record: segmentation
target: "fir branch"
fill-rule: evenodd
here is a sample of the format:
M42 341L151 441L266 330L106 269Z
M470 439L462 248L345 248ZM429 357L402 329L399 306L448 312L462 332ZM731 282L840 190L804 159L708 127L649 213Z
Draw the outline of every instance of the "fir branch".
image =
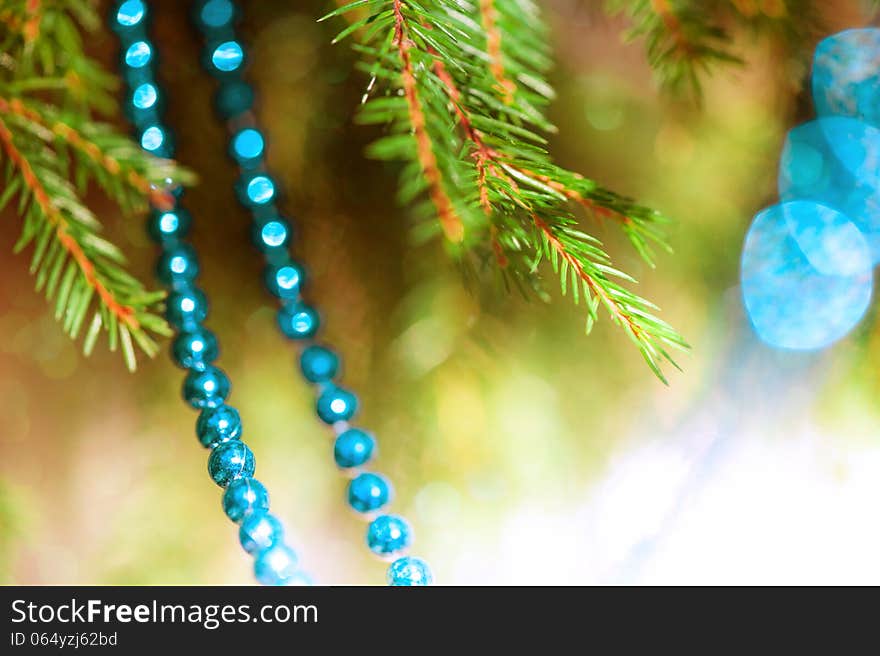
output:
M659 227L666 220L661 215L605 189L593 181L555 165L545 149L546 141L536 130L555 131L542 112L554 93L544 78L550 65L544 25L531 0L420 0L369 0L352 3L329 14L325 19L361 7L369 13L338 34L337 41L359 31L361 37L356 49L368 58L360 67L372 74L368 94L376 91L375 81L384 82L386 95L368 99L359 116L364 123L391 125L392 135L380 139L370 150L374 155L409 162L403 170L413 176L413 159L420 164L417 177L404 177L401 194L404 200L414 199L422 189L435 190L439 178L430 175L423 152L410 144L427 145L443 176L447 196L468 229L466 246L479 258L487 246L505 281L521 288L532 286L540 263L546 258L559 277L562 291L586 302L588 331L595 322L600 304L636 344L653 371L664 381L659 362L670 359L666 347L688 348L681 336L653 315L654 305L622 287L615 279L636 282L615 268L597 240L577 229L573 209L579 205L595 218L615 218L643 258L652 263L652 245L666 246ZM444 225L437 202L431 215ZM424 118L412 109L427 110Z
M14 202L24 225L14 251L33 246L30 268L38 288L54 305L55 315L71 338L77 338L88 323L82 349L89 354L103 330L112 351L120 346L128 368L136 367L135 346L152 358L159 350L154 338L171 334L160 313L164 292L149 291L126 270L126 259L117 247L99 235L102 226L83 200L90 183L96 183L127 212L171 205L168 185L191 181L192 175L170 162L149 156L111 126L93 120L93 113L116 109L116 79L84 54L80 29L95 29L101 22L88 0L72 0L63 3L32 0L8 0L0 10L0 45L4 54L0 75L0 158L6 162L0 210Z

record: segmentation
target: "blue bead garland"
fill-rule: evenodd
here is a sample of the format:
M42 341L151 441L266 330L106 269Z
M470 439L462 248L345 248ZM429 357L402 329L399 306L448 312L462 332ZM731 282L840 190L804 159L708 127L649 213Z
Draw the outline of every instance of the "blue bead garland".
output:
M279 520L268 513L269 497L265 487L253 477L255 466L254 454L241 440L242 425L238 410L224 403L230 392L230 381L223 371L212 364L219 352L216 336L202 325L208 314L208 302L204 293L194 285L200 270L195 250L183 240L191 224L191 215L178 203L183 192L172 192L176 204L171 208L154 208L147 222L147 233L161 248L156 267L157 276L170 292L166 302L166 318L178 332L172 345L172 356L177 364L188 371L183 386L183 397L192 407L202 410L196 423L197 437L203 446L211 449L207 468L212 479L225 490L221 500L224 511L239 526L239 539L245 551L254 557L254 574L262 584L302 585L310 580L298 567L298 559L294 551L284 543L284 530ZM170 157L175 153L172 134L161 120L162 91L155 78L156 50L147 33L148 3L141 0L116 0L109 22L121 41L123 76L128 88L125 112L133 124L135 137L145 150L159 156ZM229 0L210 0L201 6L201 20L205 26L217 27L230 23L236 10ZM217 71L234 71L244 63L244 52L237 43L218 43L213 55ZM220 104L229 111L239 111L253 100L250 89L241 88L229 92ZM246 139L242 146L245 157L256 148L252 139ZM268 243L278 241L277 230L271 227L267 234ZM256 198L261 200L266 193L264 188Z
M266 281L268 289L281 303L277 316L278 326L283 335L304 346L300 356L300 367L304 378L317 386L316 412L322 421L332 426L336 435L333 458L340 469L356 473L348 489L348 500L352 507L369 518L390 500L391 487L385 478L373 473L356 471L375 456L375 439L365 432L347 425L358 409L357 396L334 383L339 371L339 357L328 348L309 343L320 327L319 313L300 299L303 284L301 267L292 260L286 248L290 240L290 231L275 207L279 190L265 166L266 138L251 112L255 93L241 75L247 58L241 40L235 31L235 20L242 12L233 2L225 0L199 0L195 6L196 23L204 38L205 48L203 59L207 71L217 79L219 85L215 102L218 114L228 122L230 137L229 152L241 170L236 190L239 201L252 213L254 241L267 259ZM412 543L412 530L405 520L395 515L380 515L370 523L367 533L367 543L370 550L383 558L397 557ZM389 585L426 585L434 582L430 567L421 559L403 556L390 565L387 578Z

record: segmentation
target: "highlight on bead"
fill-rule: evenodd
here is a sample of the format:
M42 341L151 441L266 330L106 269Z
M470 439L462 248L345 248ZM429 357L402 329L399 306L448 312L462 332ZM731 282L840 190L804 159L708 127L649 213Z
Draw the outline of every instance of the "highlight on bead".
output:
M287 545L280 543L256 553L254 564L254 570L255 576L259 582L265 585L283 585L296 574L298 559L294 551Z
M212 449L226 442L240 439L242 432L242 422L238 411L233 407L226 405L220 405L216 407L202 409L196 423L196 430L197 436L202 445Z
M277 322L283 334L292 339L303 339L311 337L316 333L319 326L319 318L317 312L312 308L302 303L294 303L296 304L285 305L280 308L277 315Z
M179 238L185 236L189 229L191 222L191 218L187 212L181 208L175 208L174 210L164 211L153 211L149 220L148 229L150 235L155 241L162 242L171 238Z
M142 0L125 0L118 8L116 15L116 20L118 24L124 27L132 27L139 24L144 18L146 11L146 6Z
M872 294L873 281L871 256L865 239L850 220L838 211L811 201L793 201L771 207L757 215L746 237L741 263L742 294L748 316L758 336L769 345L783 349L812 350L823 348L842 338L856 326L866 311Z
M264 175L257 175L247 181L245 193L249 201L254 204L261 205L268 203L274 198L275 192L274 184L270 178Z
M869 245L874 263L880 262L880 163L880 130L856 119L836 116L817 119L792 129L787 136L780 163L779 190L781 200L810 199L834 208L846 215L862 233Z
M144 129L141 135L140 141L142 148L150 152L156 152L165 144L166 136L165 132L160 126L152 125Z
M371 513L385 506L391 500L392 492L390 484L386 478L375 473L367 472L359 475L350 481L348 488L348 504L358 513Z
M144 41L137 41L130 45L126 51L124 56L125 64L135 69L143 67L149 64L152 58L152 50L149 44Z
M225 487L235 480L253 476L255 468L255 458L249 447L241 441L235 440L218 445L210 454L208 464L208 470L211 477L219 486Z
M339 434L334 445L334 459L339 468L348 469L362 466L370 461L375 453L375 439L366 432L356 428L351 428Z
M412 531L406 520L396 515L381 515L372 521L368 526L366 539L368 547L373 553L382 557L394 557L409 547L412 541Z
M880 28L863 28L847 30L828 37L818 44L814 57L812 79L812 90L817 113L821 116L846 116L856 118L880 128L880 38Z
M209 365L200 371L190 370L184 381L183 390L183 397L191 406L197 409L216 407L222 405L230 392L230 381L224 372L216 367Z
M154 106L158 98L158 93L154 85L150 83L144 83L136 87L132 95L132 102L135 107L139 109L148 109Z
M338 356L329 349L319 345L312 345L304 349L300 357L300 367L304 377L310 382L315 383L331 381L337 373L339 364Z
M274 516L267 512L256 512L247 516L242 520L239 532L240 545L248 554L255 554L282 542L284 537L284 531L281 522Z
M328 424L333 424L339 421L345 421L354 416L358 406L357 398L352 392L333 385L328 385L319 396L316 403L316 411L321 420Z
M274 219L267 222L260 227L259 236L260 244L265 248L272 249L284 247L287 243L289 237L290 229L287 223L280 219Z
M170 293L166 300L166 306L165 317L171 325L180 330L194 330L198 324L206 318L208 311L208 301L203 292L195 287L188 286L182 289L178 289Z
M269 495L264 485L254 478L239 478L231 482L224 492L222 500L223 510L232 521L239 522L252 513L259 513L267 511L269 507Z
M283 299L292 299L298 297L303 275L302 269L298 266L292 263L288 263L280 266L269 266L266 271L265 275L267 287L272 294Z
M432 585L434 581L432 572L429 565L425 561L420 558L414 557L403 557L394 561L387 570L386 579L389 586L423 586Z
M175 361L181 368L188 369L203 370L218 357L219 351L216 336L209 330L202 328L197 328L190 332L180 332L172 342L172 355Z
M246 163L259 158L263 154L264 146L264 140L262 135L258 130L251 128L244 128L234 136L232 142L232 152L235 159L240 163Z
M230 72L235 70L241 66L244 56L241 46L236 41L227 41L218 45L214 50L211 57L211 61L216 69L222 72Z

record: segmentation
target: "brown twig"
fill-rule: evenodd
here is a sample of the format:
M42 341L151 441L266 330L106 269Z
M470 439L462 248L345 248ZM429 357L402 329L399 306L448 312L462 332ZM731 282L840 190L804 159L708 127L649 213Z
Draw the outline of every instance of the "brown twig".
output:
M479 7L483 25L487 38L487 52L490 64L490 70L498 85L503 101L508 105L514 103L514 95L517 88L515 83L507 77L503 62L502 35L497 23L497 11L493 0L480 0Z
M94 143L69 126L61 122L48 123L42 115L24 105L20 99L6 100L0 96L0 113L14 114L41 126L84 154L114 177L123 173L121 165L117 159L105 153ZM122 179L148 200L151 205L161 210L172 209L174 202L170 193L151 184L144 176L129 168Z
M407 103L410 122L416 140L418 159L429 185L431 199L437 210L439 221L447 239L458 244L464 237L464 224L455 211L452 202L443 187L442 176L433 150L431 138L427 130L426 120L419 98L410 52L413 44L406 34L405 21L402 10L402 0L394 0L395 32L394 36L402 66L401 74L404 93Z
M122 323L132 329L139 329L139 323L135 317L135 309L119 302L114 295L98 278L94 265L88 258L77 241L68 232L68 222L51 199L28 161L15 145L12 134L4 121L0 118L0 144L12 163L21 173L25 184L48 221L53 225L58 239L64 249L77 264L88 285L93 288L110 313L117 317Z

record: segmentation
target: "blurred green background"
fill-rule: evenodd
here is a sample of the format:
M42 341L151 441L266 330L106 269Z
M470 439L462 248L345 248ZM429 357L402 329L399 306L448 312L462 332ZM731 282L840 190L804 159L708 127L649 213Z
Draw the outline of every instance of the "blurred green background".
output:
M629 342L604 316L590 337L583 336L583 311L558 297L549 305L507 296L490 283L468 290L440 244L413 245L406 211L395 205L395 171L361 155L376 132L353 124L352 116L367 80L353 70L349 47L328 45L339 25L316 24L328 2L248 2L244 27L272 169L286 193L281 206L296 223L296 252L308 266L313 297L325 317L325 339L344 353L344 382L362 396L360 425L376 433L381 449L377 465L396 485L394 509L410 518L417 532L414 553L430 559L440 583L518 583L880 581L876 502L880 497L880 449L873 365L880 355L871 317L849 338L821 355L785 357L755 344L743 320L736 286L741 241L755 211L775 201L776 168L785 130L813 112L801 86L814 43L803 43L797 53L749 33L736 35L746 66L721 69L706 82L703 106L659 93L639 43L624 43L625 24L586 0L544 1L557 55L554 151L561 163L672 215L674 255L661 255L656 272L645 267L612 225L588 225L695 348L665 388L653 377ZM129 376L119 356L100 349L87 361L56 325L26 270L26 254L0 260L0 579L3 583L250 583L250 563L220 507L220 491L206 475L206 453L194 437L195 414L179 399L182 376L165 353ZM246 214L233 199L234 167L225 155L225 130L211 112L212 82L199 68L199 43L182 2L156 2L154 27L181 161L196 171L202 182L187 194L215 329L259 471L306 567L321 583L382 583L385 569L363 547L364 524L343 503L346 481L333 466L331 433L313 417L313 395L297 374L293 350L276 332L272 302L261 286L261 261L249 243ZM139 219L125 220L97 193L90 200L144 278L151 278L155 252ZM856 1L827 3L825 33L865 24ZM0 220L0 252L10 253L21 223L8 212ZM107 31L93 37L94 55L114 67L116 39Z

